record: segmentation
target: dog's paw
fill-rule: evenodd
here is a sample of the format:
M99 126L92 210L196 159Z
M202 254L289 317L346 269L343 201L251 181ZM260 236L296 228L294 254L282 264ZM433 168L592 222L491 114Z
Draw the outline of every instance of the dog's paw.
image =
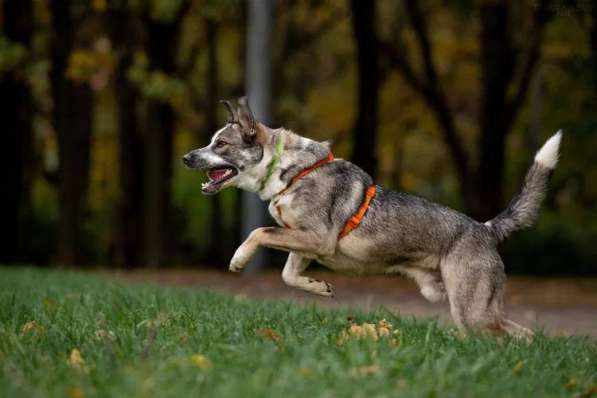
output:
M312 293L323 296L333 298L335 294L333 286L327 282L309 278L309 284L306 290Z
M250 258L247 254L245 250L241 246L235 253L229 264L229 271L234 272L240 272L244 269Z
M322 281L325 286L326 287L324 292L321 294L324 296L332 298L335 296L335 292L333 287L330 283L323 281Z
M446 292L440 284L434 285L428 284L430 285L425 285L421 287L420 291L423 296L429 301L434 303L446 300Z

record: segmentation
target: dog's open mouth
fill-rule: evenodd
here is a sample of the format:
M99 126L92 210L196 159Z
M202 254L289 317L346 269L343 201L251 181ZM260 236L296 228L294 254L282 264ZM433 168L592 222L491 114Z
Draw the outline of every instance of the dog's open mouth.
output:
M225 166L211 169L206 172L208 179L208 181L202 184L202 191L208 194L212 193L216 193L222 186L225 182L231 179L237 175L238 171L233 167L229 167Z

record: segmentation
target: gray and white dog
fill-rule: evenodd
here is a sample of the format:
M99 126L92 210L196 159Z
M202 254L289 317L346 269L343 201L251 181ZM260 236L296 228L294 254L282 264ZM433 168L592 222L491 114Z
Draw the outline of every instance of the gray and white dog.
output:
M363 274L402 274L413 279L418 285L423 296L431 302L448 299L453 320L462 333L474 327L491 333L530 337L531 331L505 318L502 313L505 278L504 266L496 247L514 231L532 225L545 194L548 177L557 164L561 131L551 137L537 153L519 194L501 214L484 224L454 210L412 195L375 186L375 194L368 204L361 222L345 236L339 238L347 222L362 208L368 188L373 184L372 178L357 166L343 159L329 159L329 142L322 143L301 136L283 128L272 129L255 120L244 96L235 108L225 100L230 116L226 125L215 133L208 146L188 152L183 159L186 166L207 171L208 181L201 186L204 194L215 194L225 187L232 186L257 193L262 200L269 201L269 212L281 227L264 227L255 229L234 254L228 269L237 272L242 270L260 246L288 251L289 255L282 273L285 284L319 295L334 296L331 284L301 275L313 259L332 270Z

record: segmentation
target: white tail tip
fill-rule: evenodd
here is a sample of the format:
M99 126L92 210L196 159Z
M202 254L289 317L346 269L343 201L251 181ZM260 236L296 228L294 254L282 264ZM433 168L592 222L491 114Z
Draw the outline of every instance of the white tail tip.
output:
M547 141L540 149L537 153L534 159L536 162L547 168L554 169L558 161L558 156L559 148L562 136L562 130L559 130L556 134L549 138Z

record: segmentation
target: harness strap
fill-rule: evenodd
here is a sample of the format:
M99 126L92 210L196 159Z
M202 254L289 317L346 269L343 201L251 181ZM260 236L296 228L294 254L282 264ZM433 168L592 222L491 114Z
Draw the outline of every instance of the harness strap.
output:
M343 238L360 225L369 207L371 201L376 194L377 189L375 184L368 187L366 192L365 197L361 205L355 214L348 219L345 224L338 236L338 240Z
M304 169L292 178L289 184L282 190L276 194L276 196L280 195L287 191L295 182L302 178L316 169L324 165L333 161L334 159L332 152L329 152L326 158L321 159L312 165Z
M376 194L377 190L376 185L370 185L367 190L363 201L357 212L348 219L338 236L338 240L343 238L360 225L369 207L371 201ZM275 195L276 196L280 195L287 191L295 182L304 177L316 169L335 160L333 155L330 151L326 158L321 159L312 165L304 169L292 178L289 184L282 190ZM281 207L276 206L277 213L281 221L285 228L289 228L289 225L283 221L282 216Z

